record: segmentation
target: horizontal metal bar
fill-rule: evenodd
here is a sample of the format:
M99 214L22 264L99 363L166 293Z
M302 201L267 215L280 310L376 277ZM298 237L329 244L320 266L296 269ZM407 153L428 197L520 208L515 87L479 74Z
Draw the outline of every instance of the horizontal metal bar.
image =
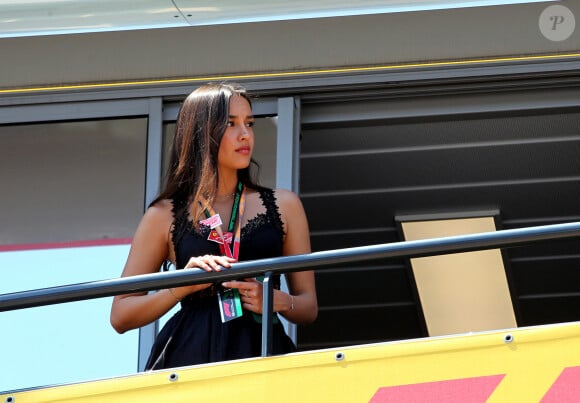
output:
M538 300L561 299L580 299L580 292L554 292L556 293L536 294L528 294L520 295L518 300L525 301Z
M76 284L4 294L0 295L0 312L32 307L104 297L134 292L154 290L172 287L222 281L239 278L260 276L269 271L276 274L314 269L318 269L342 263L383 258L408 257L418 257L520 245L545 240L575 237L580 236L580 222L541 226L448 237L358 247L317 252L307 254L241 262L232 265L231 269L218 272L207 272L197 269L179 270Z

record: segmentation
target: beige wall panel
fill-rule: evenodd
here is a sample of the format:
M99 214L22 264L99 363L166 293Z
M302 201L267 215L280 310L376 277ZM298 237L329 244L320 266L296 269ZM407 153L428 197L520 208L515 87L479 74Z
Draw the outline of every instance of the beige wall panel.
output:
M411 259L411 263L427 325L429 335L433 336L516 327L516 323L501 254L499 250L480 251ZM415 222L406 222L402 224L406 240L415 240L496 231L492 216L479 218Z

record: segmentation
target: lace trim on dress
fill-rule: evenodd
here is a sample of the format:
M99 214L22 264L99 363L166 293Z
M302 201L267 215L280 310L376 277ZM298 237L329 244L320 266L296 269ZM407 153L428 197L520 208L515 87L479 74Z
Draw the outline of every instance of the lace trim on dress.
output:
M283 223L281 217L278 207L276 203L276 199L273 189L261 188L259 191L263 204L266 208L266 214L268 215L269 221L276 226L280 233L284 238L285 232L283 227Z
M241 230L241 237L244 238L250 237L252 233L264 225L269 223L273 224L283 237L285 233L280 213L276 204L276 198L272 189L260 188L258 190L262 204L267 211L258 214L247 222ZM195 225L189 218L188 212L183 201L177 202L173 200L173 207L174 224L172 230L172 234L174 246L177 244L182 234L185 232L189 233L196 237L200 238L207 239L210 231L209 227L201 224Z
M184 227L186 223L184 218L187 214L186 209L186 202L182 199L171 199L172 207L173 223L171 229L171 233L173 246L175 251L175 247L179 242L183 234L185 229Z

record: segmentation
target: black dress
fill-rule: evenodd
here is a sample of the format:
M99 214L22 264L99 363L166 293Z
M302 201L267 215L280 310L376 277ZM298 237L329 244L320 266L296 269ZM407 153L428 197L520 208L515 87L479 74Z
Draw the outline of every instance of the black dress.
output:
M242 317L222 323L217 298L217 292L221 286L214 285L209 288L192 294L181 301L181 308L166 324L157 336L146 366L146 370L176 367L259 356L261 352L261 318L245 309ZM258 192L266 211L248 221L241 231L241 235L239 261L282 256L283 228L273 191L261 187ZM175 248L177 269L184 268L190 257L208 254L219 255L220 251L217 243L207 240L210 227L196 227L188 218L188 214L184 204L173 201L174 223L172 231ZM295 351L295 346L279 321L275 321L273 331L273 354L281 354Z

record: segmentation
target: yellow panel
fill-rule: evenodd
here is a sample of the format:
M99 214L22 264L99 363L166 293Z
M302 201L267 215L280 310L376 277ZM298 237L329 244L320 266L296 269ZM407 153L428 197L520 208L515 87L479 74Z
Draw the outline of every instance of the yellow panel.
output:
M580 401L580 323L515 329L467 335L450 336L290 354L286 356L253 359L160 371L112 379L28 391L0 396L0 401L20 403L35 402L182 402L186 401L207 402L354 402L409 401L412 395L416 401L431 402L437 401L454 402L476 401L503 402L537 402L546 397L546 401ZM172 381L171 373L178 379Z

